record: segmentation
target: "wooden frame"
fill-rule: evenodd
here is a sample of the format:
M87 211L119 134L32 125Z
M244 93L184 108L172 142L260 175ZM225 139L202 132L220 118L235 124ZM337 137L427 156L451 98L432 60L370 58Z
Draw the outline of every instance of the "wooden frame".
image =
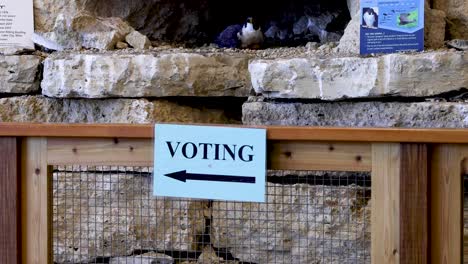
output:
M264 127L268 133L268 169L301 170L372 171L372 251L372 263L461 263L463 259L463 200L462 173L468 173L468 130L434 129L382 129L287 127ZM18 183L16 195L14 190L0 194L0 211L8 214L0 216L0 234L13 230L21 223L21 230L11 232L0 239L12 241L18 247L2 247L0 253L9 252L8 263L51 263L50 173L49 165L81 164L86 165L107 165L152 166L153 127L149 125L79 125L51 124L14 124L2 123L0 127L0 146L6 146L21 153L21 159L15 159L16 155L7 155L11 150L0 150L1 161L0 166L0 183ZM16 141L16 147L9 146Z

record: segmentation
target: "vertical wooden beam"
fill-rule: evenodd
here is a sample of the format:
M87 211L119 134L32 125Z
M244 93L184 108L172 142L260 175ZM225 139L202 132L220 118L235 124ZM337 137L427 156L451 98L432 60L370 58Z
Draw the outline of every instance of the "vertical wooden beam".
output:
M372 185L371 198L372 204L371 215L371 258L373 264L385 263L388 264L399 263L400 247L399 234L400 224L399 195L400 187L399 183L400 169L400 144L373 144L372 151Z
M24 263L33 264L38 264L51 263L51 241L49 233L49 215L50 211L49 202L49 179L47 161L47 143L45 138L25 138L22 143L21 170L21 193L22 199L21 203L22 231L22 257Z
M19 219L20 205L19 194L20 190L19 185L17 139L13 137L0 137L0 263L6 263L13 264L20 263L20 244Z
M379 143L372 146L372 206L371 251L372 263L427 263L427 251L428 247L427 202L428 185L427 174L427 150L425 144L413 144Z
M428 263L428 241L429 237L428 216L428 187L429 180L428 171L428 152L427 145L423 144L401 144L400 177L400 263Z
M444 144L433 146L431 157L430 198L430 230L431 234L430 241L430 254L431 262L445 264L462 263L463 245L463 196L462 163L460 151L460 147L456 145Z

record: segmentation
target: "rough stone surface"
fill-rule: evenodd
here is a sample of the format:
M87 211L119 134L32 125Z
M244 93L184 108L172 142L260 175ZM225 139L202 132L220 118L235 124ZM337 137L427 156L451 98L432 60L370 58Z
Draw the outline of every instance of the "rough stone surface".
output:
M41 58L33 55L21 55L4 56L0 55L0 93L29 93L38 91L40 84L39 80L40 76L40 70Z
M35 25L35 29L40 32L50 32L54 31L54 21L60 16L71 18L82 12L89 12L93 17L108 18L113 17L122 19L129 22L133 27L139 30L144 34L156 39L165 39L173 41L179 41L188 36L196 37L200 35L200 20L207 16L207 0L187 2L168 0L153 0L127 1L123 0L103 1L90 1L72 0L64 2L61 0L34 0Z
M80 12L73 17L69 17L59 14L55 20L54 27L52 31L40 33L36 33L33 39L35 43L48 49L56 50L88 48L103 50L107 50L114 49L116 44L120 41L124 40L127 35L134 29L121 19L113 17L109 18L105 18L97 17L88 12Z
M358 0L347 0L347 3L349 11L351 17L353 17L357 14L359 13L360 5L360 1Z
M52 31L57 17L61 14L67 16L72 16L80 10L84 10L81 5L81 1L71 0L72 1L54 0L33 0L34 8L34 16L35 30L43 32Z
M217 255L214 249L210 246L205 246L196 263L199 264L239 264L239 262L237 261L233 261L225 260Z
M99 172L73 173L63 173L59 172L54 174L55 185L53 195L54 199L53 216L54 258L57 263L77 263L92 261L98 257L125 256L131 255L135 250L189 251L195 249L199 236L203 234L205 222L204 210L207 206L207 202L153 197L151 178L137 173L103 173ZM116 260L114 263L124 263Z
M243 105L243 123L246 125L278 125L301 126L329 126L352 127L397 127L420 128L468 128L468 103L444 102L421 102L417 103L395 102L352 102L292 103L256 102L252 101Z
M127 35L125 39L128 44L134 48L139 49L148 49L150 46L151 48L151 43L149 39L144 35L138 32L138 31L134 31Z
M229 112L229 107L197 107L178 103L173 101L161 100L150 101L143 99L138 100L126 99L90 100L78 100L56 99L47 98L40 96L24 96L18 97L4 98L0 99L0 122L40 122L63 123L143 123L166 122L209 123L240 123Z
M129 45L127 43L123 42L119 42L121 41L117 42L116 47L116 49L125 49L129 48Z
M338 53L351 54L360 54L360 12L357 12L352 18L345 29L343 36L340 40L337 49Z
M447 15L448 20L448 30L451 37L452 38L468 39L468 1L464 0L433 0L432 2L434 8L444 11Z
M151 97L174 96L248 96L251 87L248 72L248 57L243 55L233 56L228 56L220 54L205 55L193 53L179 53L157 54L152 53L132 54L122 54L104 53L100 54L62 53L44 60L44 78L42 84L43 94L53 97L94 98L117 97Z
M444 44L446 28L446 15L444 11L439 10L430 8L428 1L426 1L425 10L425 26L424 30L425 36L425 47L431 49L436 49L442 47Z
M466 51L468 50L468 39L466 40L456 39L452 39L454 40L447 41L446 45L450 48L453 48L457 50Z
M240 261L259 263L365 263L364 259L369 259L370 235L370 207L363 188L354 185L344 186L330 186L299 184L283 185L267 183L267 203L247 203L213 202L212 242L214 247L226 248Z
M269 60L259 60L251 62L249 66L254 90L267 97L282 98L309 98L331 100L345 98L371 97L391 95L412 96L429 96L468 87L468 55L462 52L430 52L414 54L391 54L379 57L364 58L354 57L333 58L329 59L307 58Z

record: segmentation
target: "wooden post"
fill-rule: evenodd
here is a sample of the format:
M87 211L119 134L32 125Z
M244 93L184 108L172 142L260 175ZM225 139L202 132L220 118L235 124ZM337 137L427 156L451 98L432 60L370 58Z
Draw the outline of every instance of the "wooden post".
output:
M427 163L427 146L423 144L373 143L372 152L372 204L371 253L372 263L415 263L427 263L428 235L428 211L427 206L428 186Z
M458 145L442 144L434 146L431 159L430 200L430 228L431 232L430 245L430 255L432 263L440 263L444 264L461 263L463 259L463 247L462 243L463 239L463 206L462 163L461 149Z
M17 139L13 137L0 137L0 263L16 264L21 262L20 255L20 238L19 225L20 213L19 187Z
M21 170L21 193L22 253L22 259L24 263L33 264L40 264L51 263L51 236L49 232L50 209L49 204L49 179L47 161L47 140L44 138L25 138L22 143Z

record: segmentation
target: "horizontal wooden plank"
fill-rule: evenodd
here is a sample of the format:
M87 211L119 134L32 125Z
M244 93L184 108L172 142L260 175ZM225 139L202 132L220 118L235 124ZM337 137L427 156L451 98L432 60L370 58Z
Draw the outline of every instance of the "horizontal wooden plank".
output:
M358 143L316 143L296 141L284 141L269 143L269 156L268 169L296 170L325 170L348 171L370 171L371 166L370 153L370 144L366 143L362 144ZM149 139L107 139L85 138L50 138L48 141L48 164L53 165L115 165L138 166L153 166L153 140Z
M153 141L150 139L120 139L104 138L100 139L92 138L50 138L48 141L48 164L51 165L115 165L138 166L153 166Z
M250 128L262 128L267 129L267 136L269 140L283 140L326 141L357 142L397 142L430 143L468 143L468 129L412 129L390 128L352 128L330 127L296 127L274 126L256 126ZM154 137L153 130L153 125L119 124L43 124L21 123L0 123L0 136L31 136L54 137L75 137L108 138L145 138L149 139ZM230 126L233 127L242 127L240 126Z
M319 170L342 171L371 171L371 145L367 143L357 143L325 142L321 143L306 141L271 141L269 144L269 163L268 168L279 170Z

